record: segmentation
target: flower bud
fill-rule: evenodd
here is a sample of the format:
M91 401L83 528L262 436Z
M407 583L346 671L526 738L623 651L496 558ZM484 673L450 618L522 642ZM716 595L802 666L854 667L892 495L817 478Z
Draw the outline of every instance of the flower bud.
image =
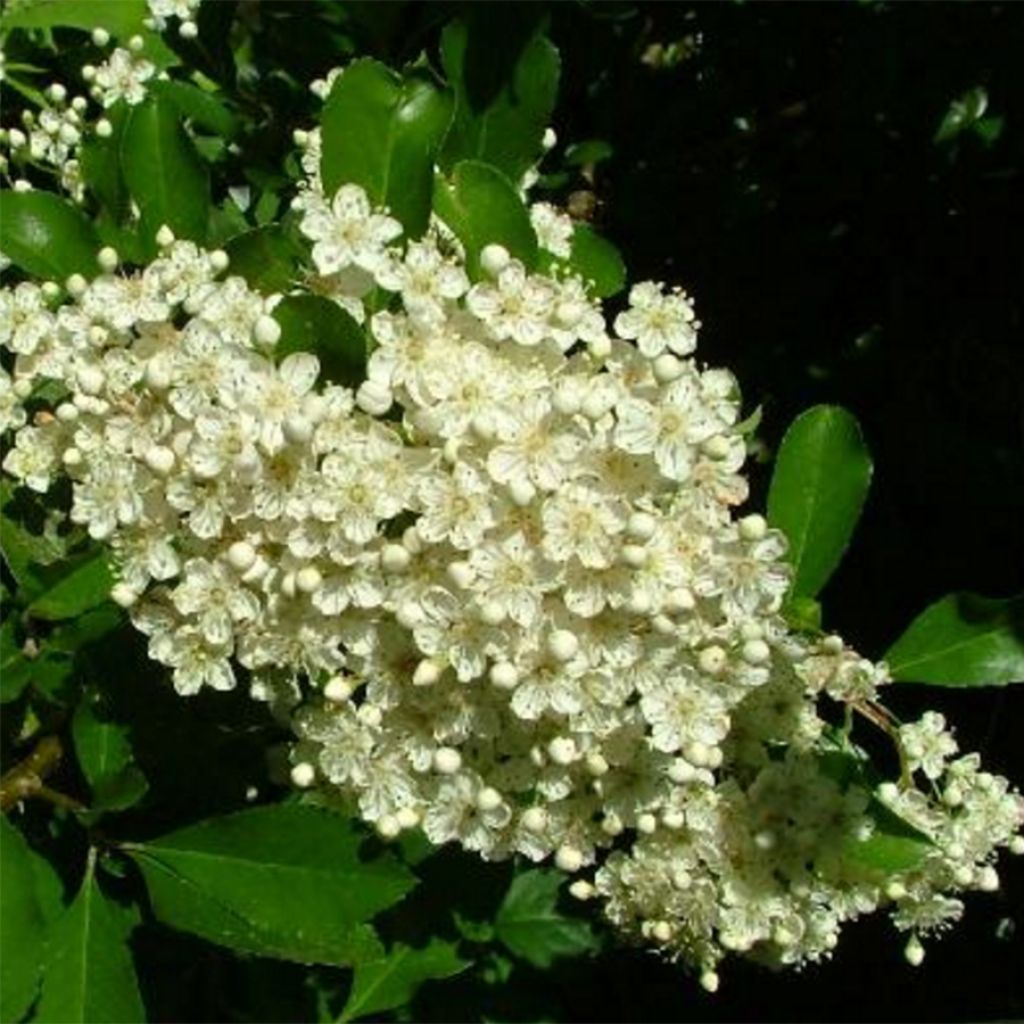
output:
M480 264L485 273L492 277L496 277L509 263L511 258L507 249L499 244L488 244L483 249L480 256Z
M433 759L433 765L435 770L440 774L454 774L461 768L462 762L461 756L458 751L450 747L441 747L434 752Z
M490 683L500 689L509 690L513 689L517 685L519 678L519 674L515 666L508 662L498 662L491 667L489 674Z
M304 761L296 764L292 767L290 774L291 780L296 787L301 788L308 788L313 784L316 778L316 770L313 764Z

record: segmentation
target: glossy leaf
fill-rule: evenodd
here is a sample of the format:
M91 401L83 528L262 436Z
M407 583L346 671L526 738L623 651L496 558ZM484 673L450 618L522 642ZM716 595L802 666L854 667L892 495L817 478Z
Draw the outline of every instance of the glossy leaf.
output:
M456 165L449 177L438 175L435 180L434 199L435 212L459 238L466 250L467 268L472 277L480 277L479 254L486 245L494 243L504 245L512 255L532 269L537 260L537 240L524 204L507 178L492 166L476 161L465 161Z
M434 158L451 116L451 97L437 87L429 77L417 74L404 79L376 61L365 59L353 62L335 84L323 110L321 170L325 193L331 197L341 184L352 183L362 186L374 204L386 205L411 237L417 237L426 229L430 211Z
M105 897L98 884L91 863L80 892L61 918L53 924L43 969L42 992L35 1020L43 1024L77 1024L114 1022L130 1024L146 1020L128 940L137 920L135 914Z
M89 784L92 795L90 806L92 810L122 810L135 804L144 794L148 787L145 777L135 764L126 726L102 719L96 696L92 695L83 700L76 711L72 723L72 736L79 765Z
M40 972L40 954L46 940L47 921L39 890L47 873L53 874L47 863L32 851L20 833L5 815L0 815L0 938L0 1021L16 1021L23 1017L36 997Z
M226 243L225 248L230 258L230 272L243 277L250 286L266 294L282 293L295 285L299 275L298 266L302 254L299 247L279 225L269 225L240 233Z
M442 149L440 163L447 171L466 159L482 160L496 167L516 183L543 153L542 141L554 107L560 71L559 51L539 31L538 19L532 10L508 9L510 5L489 5L468 10L466 17L447 26L442 36L441 54L444 71L455 92L455 110L451 126Z
M119 102L105 114L112 128L111 135L105 139L92 132L83 139L79 152L79 160L83 179L88 189L101 204L112 223L119 224L128 213L129 197L121 166L121 150L124 132L130 110L124 102Z
M123 171L130 194L140 208L142 220L140 229L147 244L155 247L155 233L166 223L178 237L203 242L207 237L210 213L210 186L207 170L182 124L178 110L168 99L152 96L132 109L125 128L121 151Z
M148 88L150 93L166 100L176 109L180 116L224 139L232 139L240 132L241 124L239 117L214 94L187 82L167 79L153 82Z
M585 225L576 225L571 244L571 252L568 263L572 272L579 274L588 285L588 289L594 297L605 298L617 294L626 286L626 269L618 249L610 242Z
M779 451L768 499L768 516L772 525L782 530L789 540L788 559L794 568L790 598L816 596L839 563L852 535L869 488L872 472L872 463L857 422L845 409L833 406L817 406L800 415L787 431Z
M33 618L51 621L73 618L103 603L108 597L114 581L106 552L101 550L85 552L38 572L46 589L30 603L26 614Z
M71 27L89 31L97 27L105 28L116 39L127 38L144 30L144 19L149 15L145 0L45 0L45 2L22 3L5 12L0 22L2 29Z
M598 947L597 939L587 921L566 915L557 909L558 895L565 877L561 872L549 870L528 870L514 879L496 916L494 924L496 937L513 953L539 968L548 968L555 959L596 951Z
M991 599L968 593L955 593L945 597L922 612L883 656L894 679L901 681L927 683L946 686L1000 685L1024 681L1024 596L1003 600Z
M164 923L236 949L303 962L349 964L384 956L372 929L362 923L402 898L415 881L399 862L386 853L365 862L359 854L360 838L347 820L307 806L290 804L257 808L203 822L129 850L144 874L155 914Z
M100 242L92 225L81 211L67 200L48 192L41 191L19 192L4 189L0 193L0 250L19 268L36 277L61 283L75 272L91 278L98 272L97 258Z
M320 375L322 380L349 385L357 385L365 378L366 350L366 336L363 330L350 315L333 301L319 296L307 295L288 296L274 308L273 315L282 328L282 335L275 349L275 357L279 360L292 353L302 351L316 355L320 363Z
M420 986L428 980L446 978L461 973L470 963L458 956L456 946L439 938L433 938L425 948L415 948L399 943L392 947L385 957L356 965L351 991L339 1021L345 1022L403 1006L411 1000Z

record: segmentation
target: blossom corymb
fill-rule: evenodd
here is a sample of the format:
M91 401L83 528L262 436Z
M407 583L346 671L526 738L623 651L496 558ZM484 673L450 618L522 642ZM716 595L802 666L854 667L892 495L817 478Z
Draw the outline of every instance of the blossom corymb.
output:
M538 272L497 244L485 248L477 278L439 220L415 241L355 183L326 196L314 167L295 202L309 255L302 290L329 298L361 324L374 345L359 387L323 382L314 352L281 352L280 295L266 295L232 273L227 257L161 232L159 256L140 270L121 273L108 253L96 278L63 292L23 282L0 290L0 340L12 369L0 375L0 415L13 436L2 468L36 493L71 479L70 518L111 550L118 581L113 591L182 695L235 687L243 679L293 725L292 782L343 794L384 838L420 826L433 843L456 842L486 858L552 859L626 936L691 964L709 989L727 952L790 965L829 956L843 922L882 906L915 943L960 915L962 891L996 886L995 849L1020 849L1021 797L959 749L938 714L897 728L907 777L878 785L868 777L848 736L830 722L823 697L853 707L874 699L888 674L835 638L793 633L781 614L789 583L785 537L748 509L739 395L733 376L694 359L699 326L690 297L651 281L632 286L626 308L612 318L566 265L574 225L554 208L534 207L531 219L554 264ZM886 874L857 858L882 822L880 806L919 836L920 856ZM24 403L40 380L56 381L63 396L29 418ZM150 4L155 17L187 17L194 4Z

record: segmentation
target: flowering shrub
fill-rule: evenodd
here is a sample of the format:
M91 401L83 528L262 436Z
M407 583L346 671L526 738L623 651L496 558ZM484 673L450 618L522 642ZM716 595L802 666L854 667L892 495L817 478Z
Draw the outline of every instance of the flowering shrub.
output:
M872 470L856 421L838 407L817 407L794 423L779 453L766 517L750 510L744 469L757 419L744 416L736 378L700 362L695 302L678 287L626 280L615 248L552 202L534 198L557 81L558 55L543 34L531 34L515 70L532 88L506 88L481 110L469 73L473 19L452 22L441 35L441 71L355 59L311 83L319 117L295 122L285 205L253 213L248 185L211 208L221 147L246 154L236 115L187 63L207 8L150 0L146 23L117 43L102 24L90 36L96 59L77 68L88 97L71 81L29 91L20 126L7 128L0 242L8 280L0 294L0 427L5 433L5 560L15 588L4 623L5 698L27 714L52 702L72 710L71 739L91 796L87 806L47 788L33 754L5 777L5 803L48 795L86 827L147 797L130 738L95 710L106 698L102 678L75 707L79 647L112 645L124 611L185 703L205 691L245 690L289 738L271 753L271 777L294 794L143 842L91 832L81 893L52 919L28 876L50 870L6 821L4 861L48 945L37 1003L38 959L11 972L5 1017L143 1019L126 940L134 918L95 869L135 863L157 920L244 952L355 968L343 1020L403 1005L421 981L462 971L466 959L452 941L384 945L366 921L403 898L430 848L453 843L485 860L543 864L516 877L493 926L500 941L532 962L589 948L593 936L583 919L566 918L564 949L516 939L517 901L552 907L559 884L600 911L618 937L683 963L713 992L734 953L779 966L828 958L846 921L882 909L901 934L908 962L921 963L927 940L962 916L965 893L998 888L997 850L1024 852L1022 797L960 747L941 713L902 723L883 704L893 678L944 683L1010 682L1024 661L1011 603L949 598L925 612L879 662L820 629L815 597L847 546ZM13 43L47 23L47 6L21 5L6 22ZM399 849L362 859L360 822ZM97 978L75 1004L69 963ZM52 729L24 720L41 750Z

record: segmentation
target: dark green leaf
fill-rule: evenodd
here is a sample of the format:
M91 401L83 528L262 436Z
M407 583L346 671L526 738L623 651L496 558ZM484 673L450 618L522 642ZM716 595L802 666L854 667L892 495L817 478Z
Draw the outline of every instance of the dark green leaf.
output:
M341 184L352 183L362 186L373 203L387 206L411 237L418 237L426 228L429 216L435 155L451 115L451 98L424 75L414 75L404 80L380 63L366 59L351 63L332 90L322 113L322 148L321 171L326 194L331 197Z
M570 270L579 275L588 283L590 293L599 298L604 298L616 294L624 288L626 281L626 269L619 251L612 243L598 235L586 225L576 225L572 238L570 258L568 262Z
M92 792L91 809L97 811L122 810L135 804L145 793L148 787L145 777L135 764L126 726L105 720L100 716L97 695L90 695L79 705L72 722L72 735L79 764Z
M79 158L83 180L91 193L100 202L113 224L120 224L128 212L128 193L121 167L121 148L129 111L125 102L120 102L105 114L112 125L112 134L104 139L94 133L87 135L81 144ZM115 246L121 252L121 247Z
M998 685L1024 681L1024 596L1003 600L991 599L968 593L955 593L945 597L922 612L883 656L895 680L950 686Z
M7 703L18 698L32 678L33 661L26 657L23 651L23 640L20 634L19 624L15 616L8 616L0 626L0 703Z
M155 233L166 223L178 237L201 242L206 241L210 215L210 188L207 170L182 124L179 112L169 100L156 96L152 96L132 109L124 133L121 152L123 172L130 193L140 208L142 219L141 230L147 244L155 247Z
M91 860L81 891L62 917L53 924L43 972L42 993L35 1019L43 1024L75 1024L89 1022L97 1024L143 1022L146 1018L140 995L128 939L136 923L136 915L105 897L99 887Z
M39 572L46 590L29 605L26 615L34 618L51 621L73 618L103 603L108 597L114 581L105 551L90 550Z
M429 980L449 977L459 973L469 966L469 961L459 958L455 945L435 937L425 948L418 949L399 943L392 947L384 958L356 965L351 991L340 1019L345 1022L405 1005L412 999L420 985Z
M614 152L612 145L604 139L593 139L579 142L568 146L565 152L565 164L582 167L591 166L611 158Z
M565 876L559 872L550 870L531 870L518 875L513 881L494 921L496 937L513 953L539 968L548 968L555 959L595 951L599 945L587 921L565 915L557 909L558 894Z
M76 273L91 278L98 272L97 255L100 245L96 232L81 211L71 203L49 192L35 191L21 193L3 189L0 193L0 250L21 269L36 277L61 283L69 276Z
M216 95L187 82L167 79L154 82L149 86L149 92L169 101L182 117L205 129L228 140L234 138L241 130L241 121Z
M384 956L373 930L361 923L402 898L415 882L409 871L387 853L366 862L359 857L360 838L347 820L307 806L290 804L263 807L205 821L130 850L144 874L156 916L171 926L241 950L305 962L348 964Z
M768 499L768 514L771 524L784 532L789 540L789 559L794 569L791 597L815 597L838 564L849 542L861 511L871 481L872 463L857 422L846 410L833 406L817 406L800 415L788 429L779 451Z
M315 354L320 362L321 379L347 385L357 385L365 378L366 350L366 337L364 331L348 313L331 300L315 295L298 295L285 298L274 308L273 315L282 328L282 335L275 349L275 357L281 359L290 354L301 351Z
M541 155L543 134L550 122L558 87L560 63L557 49L538 32L539 26L534 12L503 5L470 8L464 19L451 23L442 34L441 53L444 70L455 91L455 113L441 153L441 165L446 171L466 159L478 159L499 168L516 184ZM509 67L502 62L506 53L513 62Z
M279 225L268 225L238 234L226 243L225 248L230 258L231 273L242 276L250 286L266 294L285 292L295 284L299 276L299 262L302 256L302 250Z
M45 508L35 495L25 489L15 488L8 478L0 481L0 552L20 591L19 597L28 598L36 596L43 587L37 567L51 565L66 556L66 541L56 534L55 521L48 518Z
M41 952L46 939L47 918L43 896L50 897L56 884L52 869L45 861L31 850L20 833L5 815L0 815L0 888L2 895L0 902L0 1021L20 1021L34 1001L39 981Z
M477 161L465 161L456 165L449 179L439 174L435 179L434 196L435 212L459 238L466 250L467 268L471 276L478 277L480 272L479 261L481 251L488 244L500 244L532 270L537 257L537 241L527 212L518 194L504 175L493 167Z

